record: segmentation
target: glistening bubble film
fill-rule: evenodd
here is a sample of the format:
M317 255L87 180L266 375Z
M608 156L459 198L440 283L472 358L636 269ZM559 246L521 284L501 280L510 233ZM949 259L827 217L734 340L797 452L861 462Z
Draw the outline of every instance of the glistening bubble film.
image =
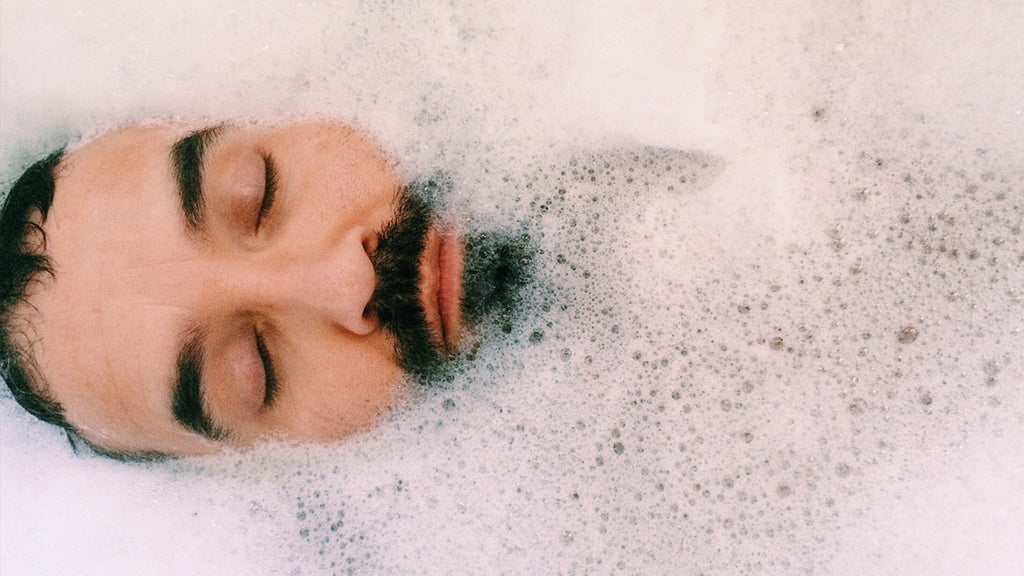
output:
M5 391L0 402L0 572L7 574L882 574L1017 574L1024 563L1024 237L1024 8L1019 3L857 2L446 2L287 1L150 3L7 0L0 5L0 164L4 183L52 147L129 121L326 116L355 124L375 138L408 180L439 172L451 180L440 210L480 237L529 238L530 280L506 313L490 312L484 334L448 379L419 391L371 431L326 446L263 446L244 453L131 465L72 454L61 434L23 414Z

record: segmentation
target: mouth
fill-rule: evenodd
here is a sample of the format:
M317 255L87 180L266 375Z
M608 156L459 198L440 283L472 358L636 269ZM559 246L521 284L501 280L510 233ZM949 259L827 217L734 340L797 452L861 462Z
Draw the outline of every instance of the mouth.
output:
M462 337L463 325L461 314L463 249L462 238L453 230L431 226L426 238L424 249L420 262L421 272L420 296L427 322L436 345L447 352L453 353Z

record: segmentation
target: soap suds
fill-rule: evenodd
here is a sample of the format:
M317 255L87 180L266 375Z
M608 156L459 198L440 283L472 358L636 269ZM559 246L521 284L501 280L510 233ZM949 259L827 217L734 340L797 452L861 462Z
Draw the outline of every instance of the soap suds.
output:
M533 238L534 278L514 315L495 327L451 380L422 391L371 431L329 446L264 446L249 453L131 466L72 454L61 434L29 419L6 394L1 403L0 573L622 573L631 574L956 573L982 566L990 574L1012 574L1022 559L1016 544L1024 539L1024 417L1024 238L1024 58L1024 10L1008 5L949 7L921 1L900 8L881 1L822 7L794 1L768 8L746 2L616 2L549 9L543 3L271 2L188 3L164 10L131 2L25 1L0 3L0 165L4 181L63 139L129 120L317 114L355 123L374 136L409 178L443 169L453 181L445 212L475 231L515 229Z

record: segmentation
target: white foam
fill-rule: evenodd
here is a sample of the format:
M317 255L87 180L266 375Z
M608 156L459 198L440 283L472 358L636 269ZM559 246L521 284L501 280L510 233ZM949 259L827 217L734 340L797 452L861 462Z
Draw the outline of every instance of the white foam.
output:
M132 2L7 1L0 4L0 164L4 181L63 137L133 119L317 113L357 123L375 135L409 176L439 167L450 171L456 184L452 201L485 228L528 220L539 248L539 283L510 332L488 341L454 381L422 394L371 432L327 447L264 447L251 453L142 466L72 456L59 435L23 416L6 396L0 421L0 572L20 573L556 573L735 574L908 572L941 574L982 567L990 574L1011 574L1020 561L1024 424L1024 287L1022 225L1024 218L1024 10L1014 5L954 6L921 0L897 8L883 1L822 8L796 1L766 7L746 2L605 2L553 7L545 3L187 2L159 8ZM681 155L651 151L631 160L645 145L682 149Z

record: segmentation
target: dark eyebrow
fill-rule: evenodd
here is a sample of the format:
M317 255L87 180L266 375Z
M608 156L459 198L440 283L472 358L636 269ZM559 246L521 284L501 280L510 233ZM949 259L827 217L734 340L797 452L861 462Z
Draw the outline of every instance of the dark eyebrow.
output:
M182 212L184 216L187 229L191 232L202 232L204 225L205 213L202 186L202 171L204 154L216 138L222 127L214 126L190 133L175 143L171 152Z
M186 334L179 351L176 366L176 374L173 394L172 409L175 419L186 428L212 440L221 440L228 434L214 423L204 407L201 380L204 343L204 336L201 330L191 330Z

